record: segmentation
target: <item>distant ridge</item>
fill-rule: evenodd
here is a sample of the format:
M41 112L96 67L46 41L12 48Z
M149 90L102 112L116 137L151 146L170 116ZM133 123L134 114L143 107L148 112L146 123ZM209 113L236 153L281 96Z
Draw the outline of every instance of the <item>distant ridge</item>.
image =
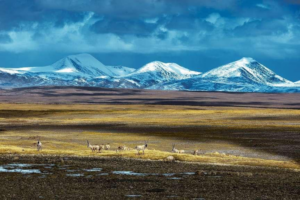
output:
M175 63L165 63L158 61L151 62L136 70L125 66L106 66L91 55L89 54L69 55L51 65L40 67L4 68L0 68L0 88L12 88L38 86L88 86L110 88L132 88L147 89L170 90L210 91L245 92L278 92L289 93L300 92L300 81L294 83L276 74L271 70L254 59L245 57L236 61L216 68L204 73L190 70Z
M162 84L158 84L151 87L151 89L168 90L180 90L203 91L217 91L240 92L291 92L291 93L300 91L299 87L294 83L276 74L272 71L252 58L243 58L239 60L222 66L211 70L201 75L196 77L183 80L175 81L170 82Z
M125 78L133 81L140 86L145 87L143 88L148 87L158 83L184 79L196 76L201 74L200 72L192 71L185 68L175 63L164 63L159 61L155 61L150 63L149 63L132 73L125 76L123 77Z

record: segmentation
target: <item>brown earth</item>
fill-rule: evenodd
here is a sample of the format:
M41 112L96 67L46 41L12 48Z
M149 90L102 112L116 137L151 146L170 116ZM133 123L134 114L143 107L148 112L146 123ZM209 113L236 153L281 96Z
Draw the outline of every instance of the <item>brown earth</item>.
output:
M173 91L142 90L134 89L114 89L87 87L33 87L31 88L24 88L5 90L0 90L0 102L5 103L30 103L65 104L140 104L163 105L180 105L203 106L219 106L242 107L278 108L299 109L300 107L300 94L294 93L289 94L279 93L265 94L267 93L238 93L216 92L195 92Z

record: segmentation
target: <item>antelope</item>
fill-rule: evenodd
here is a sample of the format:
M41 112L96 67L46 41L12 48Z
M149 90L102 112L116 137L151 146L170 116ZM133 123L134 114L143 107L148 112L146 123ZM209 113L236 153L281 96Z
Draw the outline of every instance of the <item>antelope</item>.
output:
M120 151L124 151L129 150L129 148L125 146L119 146L116 151L116 152Z
M100 150L99 151L101 151L103 149L105 149L105 145L103 144L100 145Z
M91 145L87 139L87 147L91 149L93 151L91 152L98 151L99 151L99 153L102 148L98 145Z
M40 137L37 142L37 149L38 151L42 150L42 143L40 141Z
M109 150L110 148L110 147L109 143L107 143L104 148L105 150Z
M198 155L199 150L194 150L193 153L193 155Z
M173 144L172 152L179 153L180 154L186 152L183 150L179 150L175 148L175 144Z
M146 141L145 140L145 144L143 145L139 145L134 148L137 150L137 154L139 155L140 153L138 152L143 151L143 155L145 150L148 146L148 145Z

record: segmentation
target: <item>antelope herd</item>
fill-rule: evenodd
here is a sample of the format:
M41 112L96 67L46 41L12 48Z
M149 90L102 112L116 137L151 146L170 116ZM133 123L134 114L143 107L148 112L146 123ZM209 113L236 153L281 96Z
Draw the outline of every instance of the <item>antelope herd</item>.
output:
M92 145L87 139L87 147L91 149L93 153L94 152L98 152L101 153L101 150L110 150L110 148L111 148L109 143L100 145ZM137 155L140 155L141 150L145 155L145 151L148 147L148 143L146 140L144 145L138 145L134 148L137 152ZM127 151L132 150L124 145L117 147L116 152L123 151ZM172 148L172 152L179 154L182 154L186 152L185 150L179 150L175 148L175 144L173 144ZM42 150L42 143L39 138L36 144L37 148L38 151ZM194 155L198 155L199 151L200 150L195 150L191 153ZM173 156L169 156L167 160L173 160L174 158Z

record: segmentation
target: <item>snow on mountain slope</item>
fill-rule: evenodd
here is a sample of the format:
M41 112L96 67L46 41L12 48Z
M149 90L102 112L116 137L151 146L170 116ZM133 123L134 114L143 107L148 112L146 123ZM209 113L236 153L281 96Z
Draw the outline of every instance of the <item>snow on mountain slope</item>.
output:
M199 76L187 79L175 81L171 81L166 83L162 83L149 87L149 89L176 90L205 91L216 91L239 92L295 92L300 91L300 87L296 87L294 83L283 78L277 75L273 72L258 62L251 58L242 58L242 59L217 68L210 71Z
M31 68L29 67L25 67L23 68L0 68L0 72L2 72L12 74L22 74L28 72L26 71L30 71Z
M112 72L111 75L112 76L124 76L134 72L135 70L136 72L136 69L122 66L109 66L109 70Z
M131 68L120 66L106 66L90 55L86 54L79 54L66 57L49 66L41 67L5 68L0 68L0 87L7 88L39 86L87 86L113 88L139 88L169 90L211 91L242 92L300 92L300 81L294 83L283 78L277 75L269 69L251 58L242 58L242 59L217 68L203 74L189 70L174 63L151 62L137 70Z
M203 74L202 77L208 79L212 79L213 81L224 82L228 83L231 82L254 83L266 85L271 86L294 86L293 82L287 80L277 75L272 71L252 58L243 58L239 60L217 68Z
M123 77L127 79L131 80L136 84L141 86L139 87L148 87L158 83L170 81L175 80L179 80L188 78L202 74L200 72L192 71L185 68L174 63L165 63L157 61L155 61L147 64L134 72Z
M136 71L136 73L153 72L160 72L164 71L171 72L175 75L179 76L180 78L185 77L190 77L194 75L198 75L202 73L198 72L197 72L189 70L175 63L164 63L159 61L155 61L150 63L149 63L144 66Z
M106 66L92 56L88 54L80 54L78 55L74 55L68 56L58 61L51 65L40 67L35 67L13 68L0 68L0 71L12 74L24 74L29 73L42 76L40 77L46 77L50 78L57 77L55 78L79 77L92 78L102 76L122 76L131 73L135 71L135 69L126 67L118 66Z
M287 86L271 86L267 85L255 84L239 82L222 82L212 81L212 80L199 77L192 78L164 83L157 84L148 88L148 89L165 90L177 90L200 91L211 91L234 92L252 92L273 93L271 92L278 93L300 93L300 85L296 86L297 85Z
M16 73L9 71L10 73L0 70L0 87L5 88L27 87L32 86L36 86L45 83L45 80L42 78L38 76L27 76L23 74Z
M261 88L259 87L254 87L253 85L249 84L241 84L237 83L237 84L222 82L224 83L220 83L207 80L200 77L193 77L195 78L191 78L177 81L168 82L164 84L159 84L149 87L149 89L166 90L178 90L199 91L222 91L241 92L246 92L244 91L252 92L257 91Z
M109 84L109 86L113 85L117 85L121 82L118 80L114 80L113 77L126 75L135 71L135 69L121 66L106 66L104 65L92 56L88 54L80 54L78 55L74 55L68 56L54 63L54 64L42 67L34 67L12 68L0 68L0 80L1 78L0 86L5 87L26 87L31 86L54 85L59 85L63 86L68 85L72 85L76 86L80 85L85 86L98 86L99 84L104 87L103 82L99 81L99 79L111 79L110 81L106 80L105 83ZM131 84L128 80L128 88ZM96 78L99 78L95 81L91 81ZM125 85L126 81L122 81ZM116 81L116 83L112 82Z

